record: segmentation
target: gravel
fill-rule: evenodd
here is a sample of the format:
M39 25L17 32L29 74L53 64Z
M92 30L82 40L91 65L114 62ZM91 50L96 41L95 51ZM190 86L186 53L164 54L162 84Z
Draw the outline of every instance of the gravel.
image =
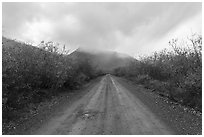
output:
M157 116L165 123L177 133L175 134L182 135L201 135L202 133L202 113L195 111L194 109L185 107L177 103L173 102L167 98L161 96L155 93L148 89L146 89L141 85L134 84L133 82L121 78L117 78L119 82L138 98Z

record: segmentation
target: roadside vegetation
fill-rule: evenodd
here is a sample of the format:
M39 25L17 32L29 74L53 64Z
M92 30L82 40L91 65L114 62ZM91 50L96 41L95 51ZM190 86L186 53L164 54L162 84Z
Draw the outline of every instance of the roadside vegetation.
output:
M139 84L143 84L147 88L151 89L152 91L157 93L183 105L188 106L197 110L201 112L202 110L202 36L195 34L189 38L181 43L176 39L170 40L169 44L172 50L165 49L159 52L156 52L149 56L144 56L132 63L128 66L122 68L118 68L114 70L113 74L124 77Z
M61 46L52 42L46 42L42 41L39 46L40 48L3 37L2 40L2 109L3 123L7 123L11 121L16 120L22 116L23 113L27 108L29 112L29 107L57 95L60 91L64 91L69 92L70 90L77 89L90 80L102 74L101 72L91 65L89 61L82 61L74 60L68 56L69 51L64 47L66 46ZM65 89L67 90L60 90Z

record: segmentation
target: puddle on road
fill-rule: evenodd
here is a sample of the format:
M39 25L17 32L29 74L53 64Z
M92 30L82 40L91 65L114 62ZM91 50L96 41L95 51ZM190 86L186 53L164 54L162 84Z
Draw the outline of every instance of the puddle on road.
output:
M92 120L96 119L102 112L97 111L93 110L87 110L83 111L85 110L81 110L77 112L76 117L80 118L84 120L88 120L86 119Z

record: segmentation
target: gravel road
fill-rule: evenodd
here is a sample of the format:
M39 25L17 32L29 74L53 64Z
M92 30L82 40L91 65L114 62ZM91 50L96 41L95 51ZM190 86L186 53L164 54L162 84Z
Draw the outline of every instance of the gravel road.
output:
M156 134L175 134L175 132L169 127L145 106L142 101L130 92L114 77L110 75L106 75L100 81L89 89L91 90L78 100L73 103L57 116L52 118L48 122L44 124L36 131L31 134L35 134L83 134L89 135L93 134L127 134L138 134L136 135L149 134L151 135Z

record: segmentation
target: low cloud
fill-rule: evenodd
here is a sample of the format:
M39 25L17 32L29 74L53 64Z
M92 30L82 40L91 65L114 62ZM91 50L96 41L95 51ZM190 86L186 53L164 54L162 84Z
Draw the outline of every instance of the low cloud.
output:
M179 31L179 26L189 24L189 21L192 22L189 29L193 29L197 30L201 29L201 25L195 25L198 20L201 21L202 3L3 3L3 35L25 41L37 44L42 40L50 40L66 44L71 50L80 46L87 49L114 50L132 55L139 53L145 53L145 50L150 50L150 52L155 49L153 44L156 43L159 45L160 40L166 39L166 36L173 36L175 28ZM192 21L194 18L199 15L199 17ZM169 35L170 31L172 35ZM146 46L151 45L152 47Z

